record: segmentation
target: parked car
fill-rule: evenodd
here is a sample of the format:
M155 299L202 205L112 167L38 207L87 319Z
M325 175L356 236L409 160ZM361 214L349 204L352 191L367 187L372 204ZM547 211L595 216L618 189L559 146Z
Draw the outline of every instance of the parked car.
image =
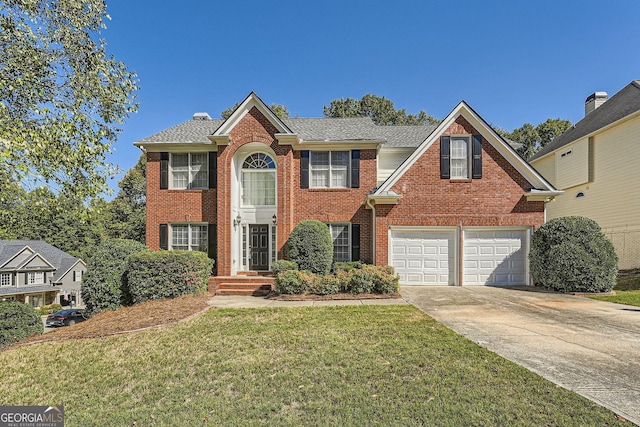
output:
M54 313L48 316L46 320L46 327L55 326L70 326L88 319L85 317L84 310L80 309L66 309Z

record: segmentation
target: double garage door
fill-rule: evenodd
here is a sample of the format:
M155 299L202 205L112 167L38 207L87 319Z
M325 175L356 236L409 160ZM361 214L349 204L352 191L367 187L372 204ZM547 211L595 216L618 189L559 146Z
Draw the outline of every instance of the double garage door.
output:
M527 285L527 230L467 228L463 233L462 244L462 262L460 262L459 233L457 229L438 230L430 229L392 229L390 233L390 263L400 277L400 283L404 285L457 285L458 272L462 269L462 285Z

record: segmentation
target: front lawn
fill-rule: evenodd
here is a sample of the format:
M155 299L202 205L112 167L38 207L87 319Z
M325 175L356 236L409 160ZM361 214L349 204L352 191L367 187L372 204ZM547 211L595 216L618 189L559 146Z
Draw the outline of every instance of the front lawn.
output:
M631 425L618 420L613 413L572 392L563 389L452 332L412 306L347 306L268 309L211 310L190 320L164 328L108 337L36 344L9 349L0 354L1 405L64 405L67 426L228 425L238 426L291 425L363 426L462 425L584 426Z
M629 305L640 306L640 271L636 270L629 270L627 271L621 271L617 278L617 282L614 290L617 295L609 296L593 296L590 298Z

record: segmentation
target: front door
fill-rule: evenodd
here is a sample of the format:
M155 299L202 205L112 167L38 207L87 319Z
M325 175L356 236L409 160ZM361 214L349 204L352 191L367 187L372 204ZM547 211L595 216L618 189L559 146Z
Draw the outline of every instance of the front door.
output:
M249 263L250 270L268 270L269 266L269 225L263 224L249 225L250 258Z

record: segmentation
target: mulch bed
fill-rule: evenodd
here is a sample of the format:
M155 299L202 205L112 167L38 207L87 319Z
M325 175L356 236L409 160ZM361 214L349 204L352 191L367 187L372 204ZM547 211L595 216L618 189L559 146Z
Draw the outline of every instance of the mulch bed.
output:
M18 345L55 341L63 341L88 338L95 338L170 325L189 318L210 308L208 301L213 295L206 293L197 296L187 295L171 299L157 300L147 302L128 307L123 307L114 311L104 311L85 321L72 326L58 328L43 335L34 336L22 341Z

